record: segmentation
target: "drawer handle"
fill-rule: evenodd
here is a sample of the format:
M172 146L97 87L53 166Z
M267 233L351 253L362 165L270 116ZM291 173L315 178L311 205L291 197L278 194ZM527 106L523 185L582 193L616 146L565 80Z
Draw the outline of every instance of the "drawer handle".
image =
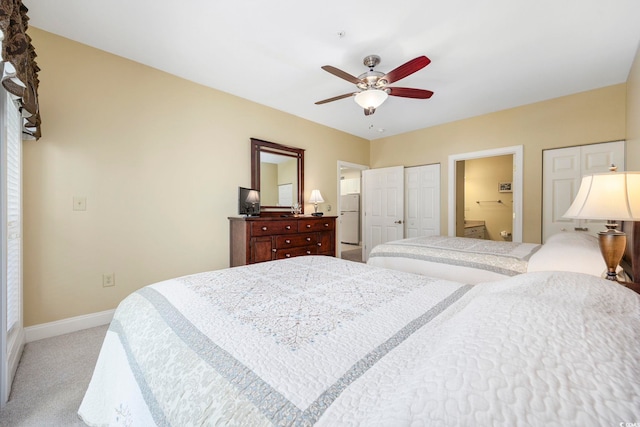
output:
M268 230L267 229L266 225L265 227L264 225L261 229L264 231Z
M288 230L292 229L291 228L290 224L289 226L288 224L285 228Z
M272 249L272 252L276 252L277 251L274 247L274 249Z
M292 241L288 239L284 241L286 242L284 243L290 244L291 242Z
M309 242L312 240L310 239L312 238L308 237L305 239Z
M287 258L290 258L291 256L291 255L287 253L286 255L285 253L285 257Z
M306 224L306 228L311 228L311 225L310 224Z
M322 246L322 243L317 243L317 246Z
M327 223L325 223L324 226L327 227L330 225Z
M306 252L308 256L309 255L311 254L311 251L308 251Z

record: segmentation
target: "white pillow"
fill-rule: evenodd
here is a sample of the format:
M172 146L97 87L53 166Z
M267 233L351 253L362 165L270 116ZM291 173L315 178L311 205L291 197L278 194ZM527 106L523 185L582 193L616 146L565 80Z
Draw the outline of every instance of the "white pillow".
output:
M597 237L581 232L561 232L550 237L544 245L530 258L527 271L531 272L540 271L566 271L584 273L600 277L606 272L606 266L600 250Z

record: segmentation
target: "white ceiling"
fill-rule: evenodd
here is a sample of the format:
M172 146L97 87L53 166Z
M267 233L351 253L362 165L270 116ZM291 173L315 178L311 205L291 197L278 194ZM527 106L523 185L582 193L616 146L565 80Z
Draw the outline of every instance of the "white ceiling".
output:
M565 95L625 82L640 40L640 0L400 0L393 2L378 0L325 0L319 3L297 0L186 0L180 1L158 0L22 0L29 9L30 25L144 64L172 74L370 140ZM319 68L329 64L356 76L367 70L361 60L371 53L383 58L376 71L388 72L416 56L425 55L433 61L427 67L390 86L413 87L436 92L430 100L390 97L372 116L366 117L351 97L319 106L313 102L354 91L355 86Z

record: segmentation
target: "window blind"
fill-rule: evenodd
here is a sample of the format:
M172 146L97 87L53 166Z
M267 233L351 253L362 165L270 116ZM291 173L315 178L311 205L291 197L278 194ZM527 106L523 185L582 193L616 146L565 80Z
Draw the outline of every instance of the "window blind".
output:
M21 212L21 174L22 152L22 138L21 119L20 114L10 96L4 96L5 100L6 140L7 145L6 152L7 199L6 204L7 211L6 215L7 221L7 331L11 331L14 326L19 325L21 319L22 281L22 246L21 233L22 229Z

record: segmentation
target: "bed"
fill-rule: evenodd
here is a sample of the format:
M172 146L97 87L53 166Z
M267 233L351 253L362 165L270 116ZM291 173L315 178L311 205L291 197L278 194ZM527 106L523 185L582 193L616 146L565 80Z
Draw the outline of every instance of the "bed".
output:
M378 245L373 248L367 261L371 265L473 284L510 277L527 272L544 271L565 271L580 272L600 277L606 270L596 237L581 232L562 232L550 237L544 245L503 241L494 241L460 237L438 236L418 237L393 241Z
M190 275L147 286L127 297L117 309L106 336L91 381L78 413L88 426L117 425L251 425L334 426L473 425L612 425L638 421L640 404L640 296L617 284L584 274L564 272L525 273L499 281L471 285L322 256L306 256Z

